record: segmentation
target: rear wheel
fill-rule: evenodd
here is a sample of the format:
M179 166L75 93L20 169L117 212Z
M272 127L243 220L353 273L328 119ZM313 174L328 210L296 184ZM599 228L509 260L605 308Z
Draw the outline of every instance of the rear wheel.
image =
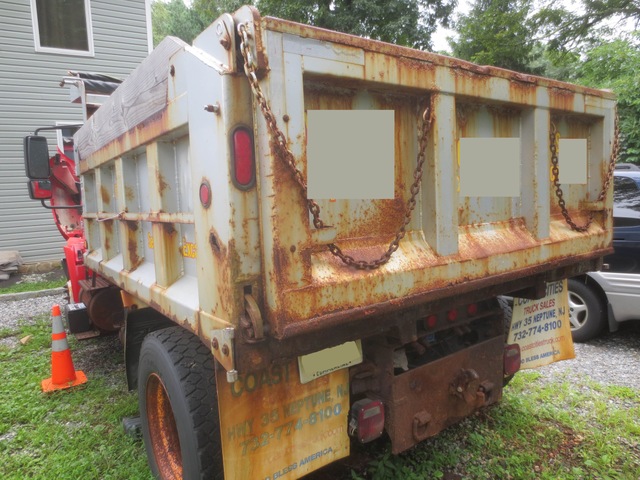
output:
M580 281L573 279L568 279L568 291L569 315L571 327L572 337L575 342L584 342L595 337L602 331L604 324L604 319L602 303L595 292L587 285Z
M138 374L138 392L144 442L150 467L155 476L163 480L223 479L214 364L212 355L199 338L179 326L175 326L154 332L146 336L141 346Z

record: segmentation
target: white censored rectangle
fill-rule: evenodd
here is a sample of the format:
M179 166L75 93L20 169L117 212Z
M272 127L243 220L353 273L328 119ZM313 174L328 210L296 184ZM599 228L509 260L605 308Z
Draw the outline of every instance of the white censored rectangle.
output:
M460 192L462 196L471 197L520 197L520 138L461 138L459 152L460 176Z
M394 110L308 110L307 115L307 170L308 198L317 199L394 199Z
M587 184L587 139L560 139L559 144L559 180L561 184Z

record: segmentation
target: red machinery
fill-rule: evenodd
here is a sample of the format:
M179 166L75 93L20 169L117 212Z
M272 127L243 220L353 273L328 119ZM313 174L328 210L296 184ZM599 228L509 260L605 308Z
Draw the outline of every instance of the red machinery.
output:
M124 309L113 309L114 305L121 304L119 290L83 265L86 248L81 199L81 187L74 158L73 133L82 125L59 125L37 129L34 134L24 138L25 167L28 183L30 198L40 200L44 208L51 209L56 226L66 241L62 263L67 276L70 305L69 325L72 332L77 333L85 332L84 337L118 331L123 319ZM82 104L85 121L102 102L121 82L105 75L71 72L60 84L71 87L71 102ZM46 137L37 135L44 130L53 130L58 132L57 152L50 156Z

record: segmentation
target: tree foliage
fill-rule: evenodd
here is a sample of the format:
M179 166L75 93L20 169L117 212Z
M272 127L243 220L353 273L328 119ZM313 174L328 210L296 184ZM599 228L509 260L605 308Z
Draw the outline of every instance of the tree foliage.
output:
M448 26L451 15L458 0L296 0L290 1L268 0L258 0L257 5L262 14L273 15L321 27L415 48L431 49L431 37L439 24Z
M152 4L151 8L153 31L153 41L155 46L168 35L176 36L188 43L191 44L194 38L203 30L206 25L198 13L193 9L188 8L182 0L171 0L168 2L156 1Z
M536 24L542 35L549 39L549 45L552 49L573 50L582 45L598 43L605 33L615 34L622 25L630 23L637 27L640 22L640 2L636 0L580 0L581 8L579 13L565 8L552 1L549 6L540 9L536 16Z
M596 88L605 88L613 90L618 96L618 109L622 147L621 155L619 161L625 161L640 163L640 75L640 35L636 34L629 39L618 39L604 43L592 49L586 53L584 61L579 69L579 83Z
M454 56L481 64L492 65L514 70L530 73L539 73L531 64L534 54L535 42L532 38L531 32L533 27L531 18L532 0L475 0L469 13L465 15L460 15L455 23L455 28L458 34L458 40L449 38L449 42L452 47Z
M330 29L416 48L427 49L431 48L431 37L438 25L449 26L452 13L458 0L255 0L251 2L244 0L195 0L191 8L176 6L183 0L172 0L168 4L153 3L154 39L170 34L178 36L189 43L195 37L193 30L201 29L215 20L221 13L234 11L243 4L252 3L257 7L262 15L269 15Z

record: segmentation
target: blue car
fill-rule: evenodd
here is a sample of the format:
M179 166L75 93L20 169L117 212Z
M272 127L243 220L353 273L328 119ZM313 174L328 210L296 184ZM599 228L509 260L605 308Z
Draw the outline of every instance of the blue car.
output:
M573 339L577 342L584 342L597 336L606 328L610 331L616 331L621 322L640 319L640 170L627 169L614 171L614 205L613 214L614 218L613 245L615 252L605 258L604 263L609 266L602 271L589 273L569 280L569 303L570 319Z

